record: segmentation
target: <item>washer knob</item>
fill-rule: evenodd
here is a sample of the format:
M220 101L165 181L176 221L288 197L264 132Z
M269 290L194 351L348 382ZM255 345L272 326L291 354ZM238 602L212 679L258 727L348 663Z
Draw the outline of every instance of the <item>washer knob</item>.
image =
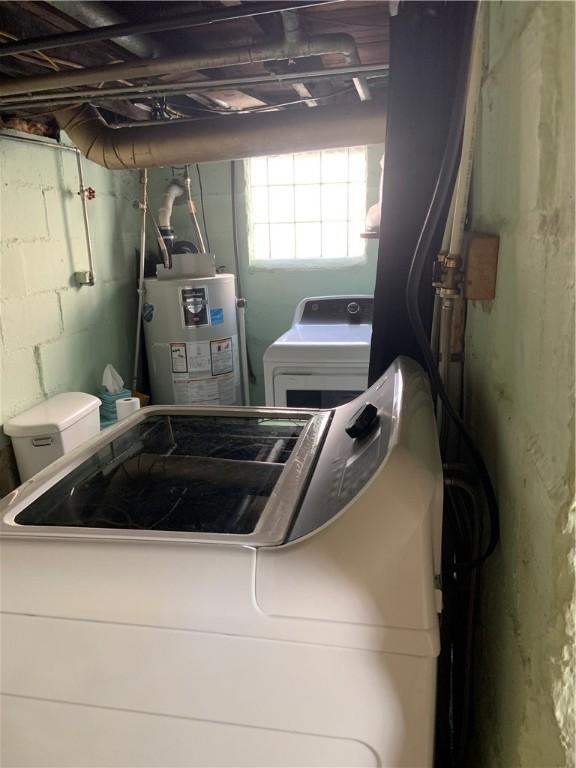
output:
M351 315L355 315L360 312L360 306L357 302L353 301L348 304L346 308L348 313Z

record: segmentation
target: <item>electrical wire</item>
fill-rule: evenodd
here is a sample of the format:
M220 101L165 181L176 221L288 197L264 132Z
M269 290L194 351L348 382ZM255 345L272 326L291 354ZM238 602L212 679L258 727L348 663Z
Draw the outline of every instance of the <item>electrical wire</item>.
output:
M420 311L419 300L419 291L427 258L430 252L435 234L441 222L442 215L451 193L451 186L459 161L464 112L468 68L466 64L469 47L464 44L462 48L464 61L460 65L456 90L458 102L454 107L448 133L445 151L432 199L413 255L406 287L406 303L410 322L428 372L433 392L442 402L444 411L454 423L460 434L464 445L475 468L485 497L490 523L490 536L485 550L469 563L469 567L476 567L486 560L495 549L499 540L499 513L498 504L490 476L482 456L464 422L451 403L436 366Z
M206 221L204 200L203 187L199 163L195 163L196 167L198 179L199 186L201 207L202 211L202 215L204 230L208 247L208 252L211 252L211 248L210 243Z

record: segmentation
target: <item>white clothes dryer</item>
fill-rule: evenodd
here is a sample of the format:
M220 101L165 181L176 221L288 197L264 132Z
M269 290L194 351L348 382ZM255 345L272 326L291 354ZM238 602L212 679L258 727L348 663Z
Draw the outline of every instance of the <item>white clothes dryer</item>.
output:
M368 295L307 297L297 305L291 328L268 347L263 358L266 405L280 407L313 408L329 409L346 403L360 395L367 388L372 324L373 297Z

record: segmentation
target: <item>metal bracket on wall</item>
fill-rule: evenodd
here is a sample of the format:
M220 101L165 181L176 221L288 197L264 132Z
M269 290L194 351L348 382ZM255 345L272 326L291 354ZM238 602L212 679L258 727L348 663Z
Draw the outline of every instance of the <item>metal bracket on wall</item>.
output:
M84 285L88 285L92 286L95 284L94 273L90 270L86 270L82 271L78 271L74 272L74 279L77 285L81 286Z

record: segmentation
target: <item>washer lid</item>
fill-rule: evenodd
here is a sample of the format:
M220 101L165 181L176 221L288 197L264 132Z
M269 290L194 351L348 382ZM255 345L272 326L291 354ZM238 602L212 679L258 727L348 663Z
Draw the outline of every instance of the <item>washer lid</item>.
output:
M66 538L84 537L230 544L248 546L275 546L282 543L298 510L331 419L332 412L266 409L159 406L140 410L45 468L19 489L0 502L0 535Z
M12 437L20 437L55 434L65 430L100 406L101 402L98 398L92 395L80 392L66 392L54 396L11 419L4 426L5 433Z

